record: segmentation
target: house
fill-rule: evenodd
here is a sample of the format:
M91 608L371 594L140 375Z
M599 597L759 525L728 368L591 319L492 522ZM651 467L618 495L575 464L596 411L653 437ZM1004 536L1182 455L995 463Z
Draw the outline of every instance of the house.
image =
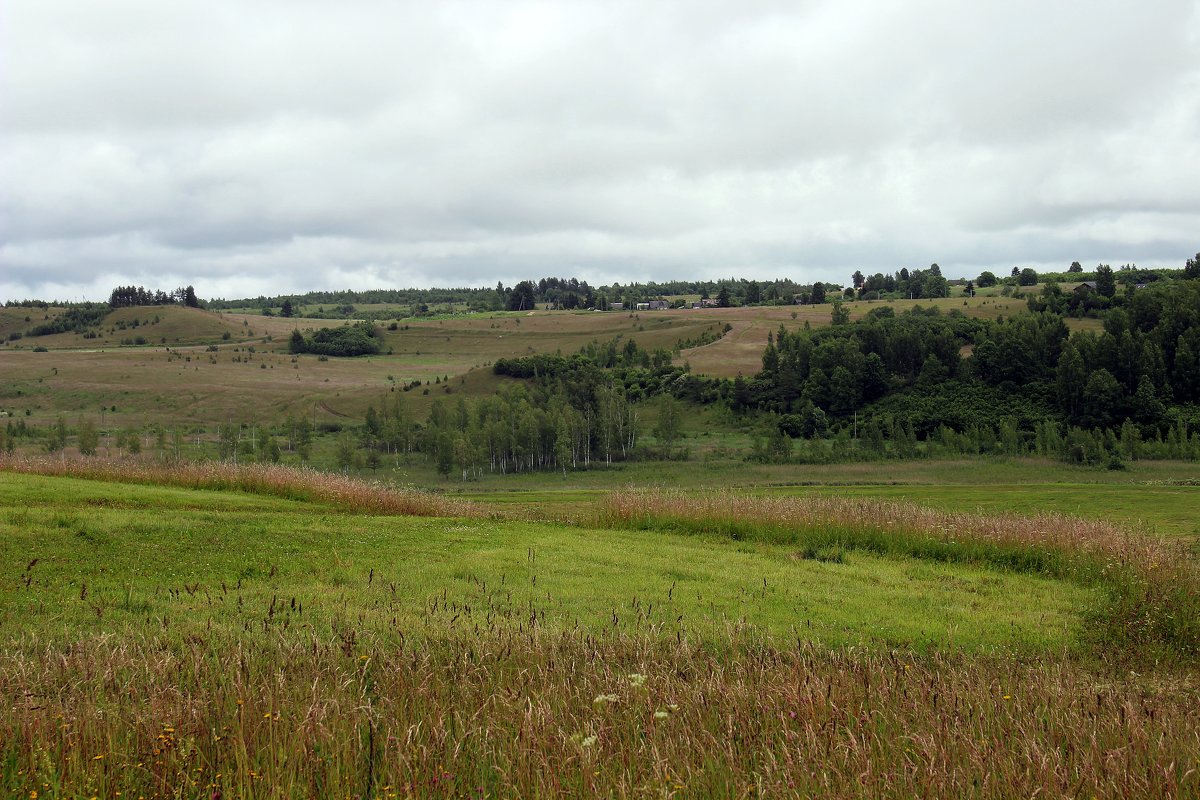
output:
M663 300L651 300L648 304L648 310L666 310L669 306L667 301Z
M613 302L609 304L609 309L613 311L620 311L624 309L624 305L623 302Z
M1086 281L1081 283L1073 290L1077 293L1083 294L1097 291L1097 285L1095 281Z
M649 310L649 303L644 302L642 303L636 303L636 309L638 311Z

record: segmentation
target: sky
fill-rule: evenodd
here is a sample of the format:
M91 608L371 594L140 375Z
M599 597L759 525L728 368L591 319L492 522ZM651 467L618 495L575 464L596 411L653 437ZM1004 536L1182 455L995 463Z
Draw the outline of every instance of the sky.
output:
M1071 262L1179 266L1200 248L1200 1L1131 1L738 0L509 2L360 0L5 0L0 6L0 299L104 300L117 284L168 290L191 283L201 297L248 297L313 290L495 285L548 276L577 277L593 283L732 277L847 283L851 274L939 265L949 278L1021 267L1062 270Z

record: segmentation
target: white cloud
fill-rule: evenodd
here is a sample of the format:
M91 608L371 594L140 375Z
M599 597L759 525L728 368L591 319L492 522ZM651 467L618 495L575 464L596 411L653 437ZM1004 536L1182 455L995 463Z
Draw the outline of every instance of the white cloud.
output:
M194 284L203 297L387 285L474 284L572 273L596 282L733 274L841 281L856 267L874 271L939 262L951 276L1011 263L1060 266L1072 260L1177 264L1198 248L1200 163L1200 13L1197 2L1104 0L1085 6L1028 2L793 2L563 3L207 2L13 0L0 12L0 297L104 295L116 283Z

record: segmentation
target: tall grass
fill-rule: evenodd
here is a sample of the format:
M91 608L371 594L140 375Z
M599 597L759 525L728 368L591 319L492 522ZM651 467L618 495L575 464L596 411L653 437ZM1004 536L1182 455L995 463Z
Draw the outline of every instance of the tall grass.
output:
M20 473L208 490L249 492L287 499L325 503L356 513L388 515L490 517L492 512L480 505L415 489L405 489L307 468L266 464L237 465L213 461L192 462L184 461L170 462L130 459L66 459L43 456L0 457L0 469Z
M1101 655L1151 660L1164 657L1192 662L1200 652L1200 573L1182 544L1100 521L1048 514L1035 516L995 515L940 511L912 504L839 497L768 498L721 492L675 492L656 490L633 490L607 495L596 515L595 524L608 527L722 535L797 548L803 555L860 550L886 555L940 561L988 564L1000 568L1050 576L1105 590L1103 604L1090 610L1086 635Z
M755 797L1188 797L1200 794L1200 689L1193 679L1169 681L1129 676L1102 681L1074 664L870 651L776 648L731 634L715 648L671 639L513 631L478 637L443 636L418 646L375 648L349 642L275 638L223 641L212 637L168 646L153 640L92 638L64 648L28 638L7 645L0 659L0 788L7 796L241 798L276 797Z

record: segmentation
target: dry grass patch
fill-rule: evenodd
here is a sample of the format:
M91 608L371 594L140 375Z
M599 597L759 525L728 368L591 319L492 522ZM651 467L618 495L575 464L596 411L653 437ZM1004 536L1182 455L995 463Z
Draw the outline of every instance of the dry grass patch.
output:
M328 504L354 513L394 515L462 517L489 517L494 515L485 507L469 501L450 498L411 488L399 488L306 468L265 464L236 465L223 462L178 462L166 463L145 460L59 459L48 457L0 458L0 469L18 473L208 490L239 491Z
M1193 797L1200 789L1200 692L1193 678L1155 682L1134 676L1102 677L1067 663L764 646L732 633L716 646L637 637L508 632L383 648L345 637L334 640L191 641L169 645L149 640L95 638L63 648L28 639L12 643L0 658L0 692L9 699L0 715L0 787L12 796L279 797L769 796L774 797Z

